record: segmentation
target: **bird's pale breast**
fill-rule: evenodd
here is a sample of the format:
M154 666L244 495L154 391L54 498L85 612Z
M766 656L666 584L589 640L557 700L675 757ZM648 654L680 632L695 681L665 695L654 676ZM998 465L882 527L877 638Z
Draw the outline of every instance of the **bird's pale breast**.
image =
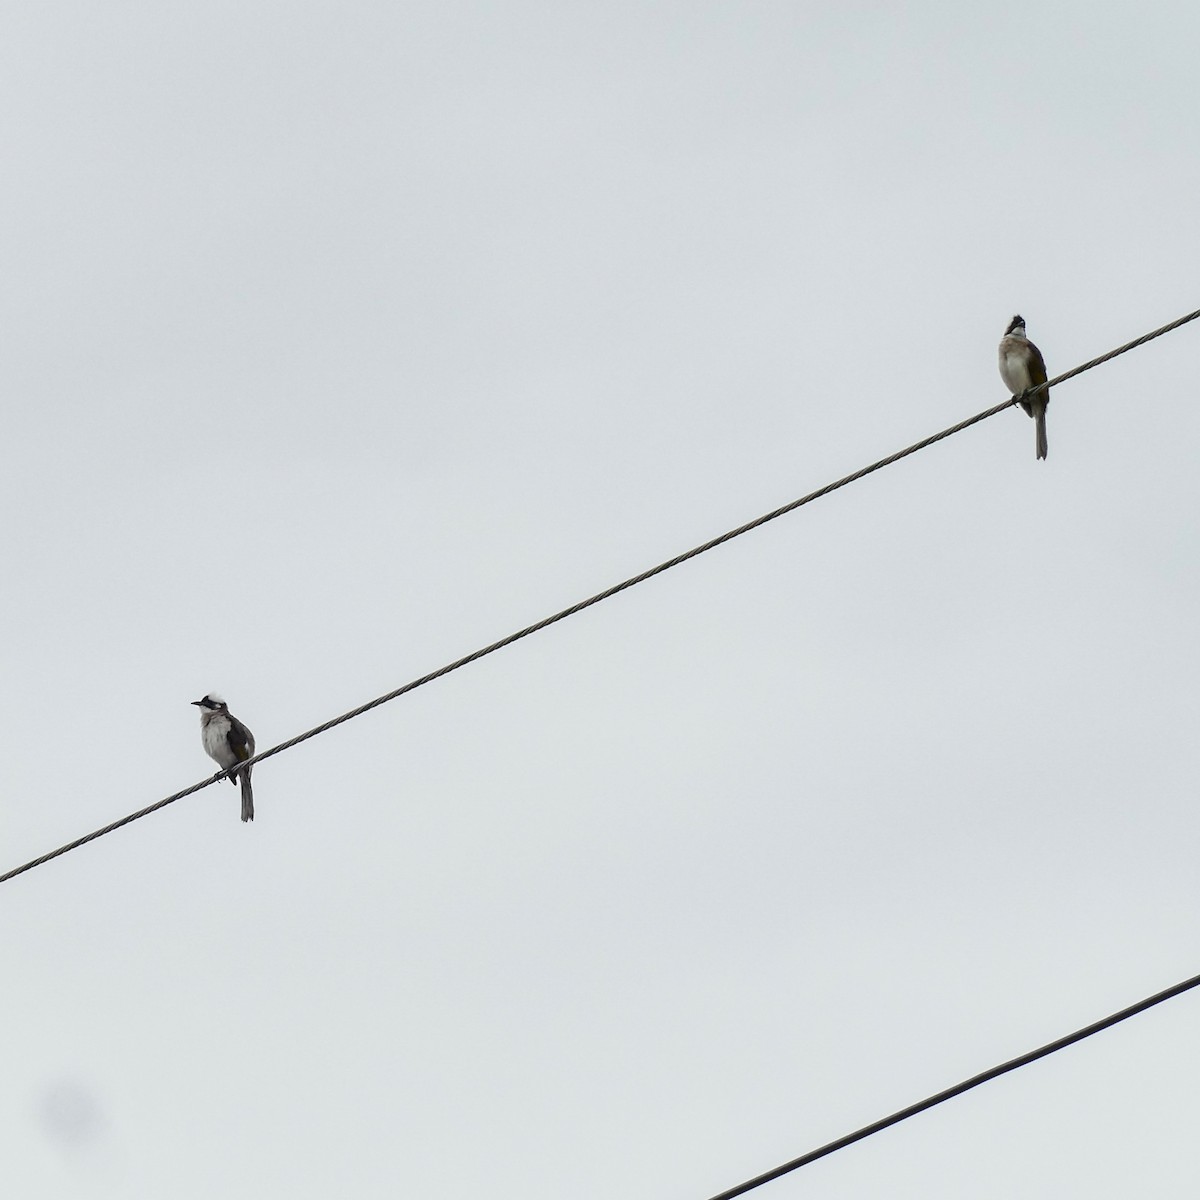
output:
M1025 346L1005 344L1001 348L999 367L1003 381L1013 394L1017 395L1034 385L1030 374L1028 350Z

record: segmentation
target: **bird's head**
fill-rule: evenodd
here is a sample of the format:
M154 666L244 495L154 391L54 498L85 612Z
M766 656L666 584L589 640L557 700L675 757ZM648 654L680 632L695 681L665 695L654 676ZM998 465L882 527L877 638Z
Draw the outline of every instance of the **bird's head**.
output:
M210 711L227 711L227 704L222 698L215 694L211 693L198 700L190 703Z
M1005 332L1005 336L1016 334L1017 336L1025 336L1025 320L1019 315L1014 315L1009 324Z

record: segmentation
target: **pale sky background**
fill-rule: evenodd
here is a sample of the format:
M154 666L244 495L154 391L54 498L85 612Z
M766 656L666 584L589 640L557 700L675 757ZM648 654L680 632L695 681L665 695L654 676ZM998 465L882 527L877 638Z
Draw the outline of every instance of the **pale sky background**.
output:
M4 564L0 871L211 774L190 700L215 689L267 747L1003 398L995 343L1018 311L1055 374L1196 308L1200 9L1194 4L416 3L48 3L10 7L0 48ZM0 887L0 1163L11 1196L698 1200L1200 970L1198 760L1200 323L1062 386L1049 407L1049 462L1035 463L1033 423L1015 410L260 766L255 825L240 825L236 790L223 783ZM1200 1177L1200 996L1193 994L759 1190L762 1200L1181 1195Z

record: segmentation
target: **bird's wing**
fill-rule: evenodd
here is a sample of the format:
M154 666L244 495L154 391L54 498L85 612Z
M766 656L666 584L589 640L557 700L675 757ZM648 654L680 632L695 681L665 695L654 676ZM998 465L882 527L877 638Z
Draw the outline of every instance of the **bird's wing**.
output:
M227 737L228 745L238 761L245 761L254 755L254 739L247 727L235 718L230 715L230 727Z
M1026 343L1029 353L1029 373L1031 381L1031 386L1036 386L1047 381L1047 372L1043 357L1039 349L1031 342Z

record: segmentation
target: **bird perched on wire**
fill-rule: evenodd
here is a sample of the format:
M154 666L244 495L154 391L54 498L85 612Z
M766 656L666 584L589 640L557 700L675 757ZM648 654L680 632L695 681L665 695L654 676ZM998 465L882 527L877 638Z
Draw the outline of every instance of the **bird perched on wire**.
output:
M1035 396L1025 399L1025 392L1047 381L1047 373L1043 357L1039 349L1027 339L1024 318L1015 314L999 344L999 370L1005 384L1027 414L1033 417L1036 423L1036 458L1044 460L1047 456L1046 412L1049 398L1049 389L1045 388Z
M228 769L253 757L255 750L255 740L249 729L229 712L227 704L221 697L211 693L192 703L200 708L202 740L205 751L223 769ZM229 775L230 783L241 782L241 820L245 822L254 820L254 809L249 767Z

